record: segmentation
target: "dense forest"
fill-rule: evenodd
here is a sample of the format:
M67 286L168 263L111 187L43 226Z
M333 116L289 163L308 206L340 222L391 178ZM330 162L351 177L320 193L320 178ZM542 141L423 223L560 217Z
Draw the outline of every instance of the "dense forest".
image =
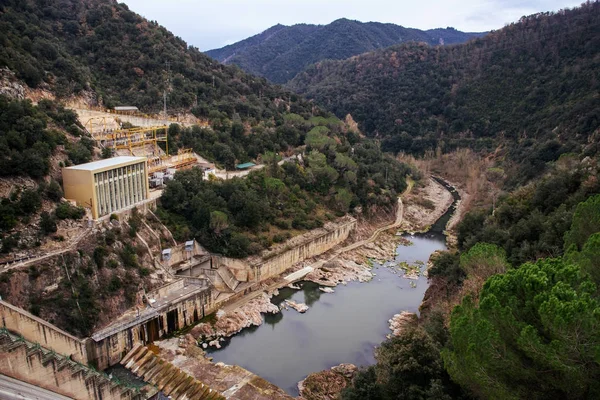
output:
M183 194L178 192L178 180L169 185L163 200L166 217L180 238L191 233L200 237L205 245L214 251L240 256L253 253L300 230L320 226L327 220L350 211L361 210L367 215L377 206L388 210L396 205L395 195L403 190L407 168L392 158L383 156L377 144L360 138L360 134L339 120L300 97L266 81L242 72L238 67L222 65L187 44L156 23L148 21L128 9L126 5L110 0L77 1L73 0L3 2L0 18L3 46L0 50L0 66L6 65L31 87L49 88L59 98L95 93L104 105L131 104L145 111L159 110L166 78L170 76L168 100L169 106L191 112L210 121L210 128L195 127L182 130L177 124L170 127L170 149L174 152L181 147L188 147L225 168L233 169L238 162L255 161L276 163L281 155L303 154L297 161L262 172L262 178L253 176L246 182L235 181L231 185L214 182L202 182L184 187L188 201L170 202ZM207 219L191 219L199 192L217 192L216 199L205 199L209 210L227 218L227 228L218 228L223 234L214 238ZM89 161L92 156L92 143L84 134L80 140L66 144L70 162L77 163ZM230 196L237 191L245 198L257 199L258 210L252 211L251 223L242 216L246 211L232 204ZM283 209L290 211L289 221L279 221L278 232L265 235L258 232L272 224ZM278 205L264 200L273 190L287 194ZM47 169L48 150L39 143L42 169ZM80 134L77 120L67 120L64 126ZM10 158L18 168L34 168L36 164L19 166L15 152ZM33 151L24 146L23 157ZM11 175L18 173L8 169L4 172ZM229 241L231 234L240 241ZM222 199L230 204L224 208ZM180 180L190 179L181 174ZM253 181L263 179L267 184Z
M363 56L355 62L325 63L313 71L317 86L310 88L324 102L351 112L372 135L381 137L384 149L422 154L433 149L449 151L455 148L469 147L494 160L487 178L503 191L488 206L471 209L457 226L457 248L434 256L429 274L433 299L422 310L418 322L376 348L376 365L363 369L342 394L342 400L419 399L590 399L600 397L600 272L600 164L598 160L598 31L599 3L593 2L574 10L528 17L486 37L461 46L439 49L435 60L429 48L409 44L400 48L413 50L412 58L395 48ZM340 78L350 85L349 89L335 82ZM376 112L385 105L390 116Z
M18 223L30 224L40 216L38 239L57 232L57 220L72 219L79 219L83 216L84 210L61 201L63 194L60 184L49 176L51 165L51 157L59 154L59 146L64 152L66 157L64 165L90 159L93 141L81 136L81 130L75 113L49 100L42 100L36 107L29 101L12 100L0 94L0 177L5 179L22 177L29 178L30 185L13 184L8 196L0 198L0 254L9 253L20 244L21 234ZM55 203L50 211L41 211L44 200L50 204ZM36 240L35 244L39 245L40 241Z
M302 99L266 82L264 78L248 75L235 67L222 65L186 43L155 22L147 20L128 9L127 5L111 0L82 1L78 0L10 0L0 3L0 67L7 66L31 87L47 87L60 98L91 93L105 106L134 105L146 112L155 112L162 109L162 94L164 89L168 89L168 106L171 111L193 111L198 117L215 118L225 115L231 118L237 116L252 123L271 118L278 113L280 108L291 107L293 112L310 112L311 106Z
M409 327L398 336L386 341L376 351L377 365L362 370L342 396L342 400L417 399L591 399L600 397L600 268L600 165L597 159L586 158L582 161L572 155L554 164L546 177L503 196L495 209L476 210L468 213L458 227L458 249L435 256L428 276L440 290L434 304L423 310L418 324Z
M223 148L229 143L244 156L251 157L256 151L261 153L265 167L259 171L253 172L243 179L237 178L224 181L203 180L201 171L197 169L177 173L174 181L168 183L161 199L162 208L160 212L179 240L195 236L209 250L238 258L257 253L302 231L319 227L338 216L361 210L362 215L369 216L381 210L392 211L396 205L398 195L406 188L405 177L411 170L382 152L374 141L363 139L353 130L344 130L344 124L335 118L314 117L307 120L296 114L284 115L284 124L270 134L256 133L247 137L242 136L242 128L232 125L229 131L216 132L211 130L192 128L180 132L177 138L203 155L212 156L227 166L237 157L233 152L223 158ZM275 151L281 150L281 144L297 147L296 155L282 161Z
M112 0L7 0L0 5L0 66L9 68L32 88L48 88L60 98L93 93L104 105L131 104L149 112L160 109L161 91L168 85L170 107L187 110L212 122L208 129L169 127L173 150L185 146L231 170L237 162L260 160L265 166L242 179L203 180L199 169L178 172L163 192L157 220L134 213L124 229L114 227L93 238L57 266L71 277L60 281L59 292L38 296L54 266L48 265L1 274L0 287L4 298L18 273L32 312L82 335L88 335L99 321L102 306L117 298L122 306L135 304L135 289L149 280L150 270L144 267L145 247L134 238L144 224L167 224L179 240L195 237L211 251L234 257L248 256L347 213L369 216L377 210L392 210L411 170L384 152L421 154L467 147L493 159L497 165L487 171L503 189L490 206L469 211L457 227L457 248L433 257L429 278L440 289L438 302L421 315L418 323L376 348L377 364L362 370L342 395L342 400L419 399L600 399L600 191L598 153L600 117L599 77L600 3L590 1L578 9L534 15L466 44L434 47L421 43L406 43L345 60L320 62L297 76L289 85L342 117L351 112L370 139L312 103L236 68L219 64L159 26ZM59 183L47 178L58 155L64 165L89 161L95 150L72 112L47 99L34 104L0 96L1 178L21 179L34 184L14 191L0 201L1 252L9 252L20 246L18 225L30 225L36 214L37 240L56 232L58 220L82 218L82 210L63 202ZM288 30L276 26L269 32L282 41L268 44L261 35L244 43L264 50L253 68L293 40L294 35L312 33L310 25L300 25ZM336 22L341 33L352 39L356 22L344 20ZM290 75L293 58L282 58L276 68ZM328 41L313 38L315 50ZM332 42L335 52L345 47ZM353 44L367 46L371 39Z
M509 174L527 180L544 172L544 163L556 160L561 154L569 152L595 154L599 143L597 129L600 122L600 88L598 52L600 48L600 3L591 1L579 8L553 13L542 13L523 18L518 22L462 45L434 47L414 43L404 44L369 53L343 61L327 61L316 64L296 77L289 85L299 92L307 95L339 115L351 114L367 134L382 139L383 150L420 155L440 147L444 152L463 147L491 151L501 146L507 161L522 162L522 170Z
M317 25L299 24L290 26L276 25L259 34L239 42L217 49L207 51L206 54L225 64L235 64L247 72L264 77L275 83L286 83L310 65L323 60L341 60L370 51L409 41L426 43L432 45L461 43L473 38L482 36L486 33L465 33L452 28L423 30L409 28L387 23L369 22L365 23L346 19L339 19L327 25Z

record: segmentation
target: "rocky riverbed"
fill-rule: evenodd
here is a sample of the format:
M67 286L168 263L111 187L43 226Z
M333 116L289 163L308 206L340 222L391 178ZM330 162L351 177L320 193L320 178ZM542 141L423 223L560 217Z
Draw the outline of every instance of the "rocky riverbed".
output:
M236 400L292 400L293 398L287 394L283 390L262 378L243 368L235 365L228 365L221 363L213 363L203 350L197 346L195 338L189 334L179 338L173 338L156 342L153 350L166 360L187 373L223 394L227 399Z
M301 269L306 266L320 266L303 279L314 282L327 291L340 284L344 285L352 281L365 282L372 280L375 276L373 265L374 261L380 264L395 258L399 243L410 247L410 238L401 237L392 230L380 234L374 242L367 242L362 246L347 252L340 252L339 249L357 241L357 237L352 237L343 245L325 254L295 266L286 273ZM275 292L265 292L232 311L219 310L211 320L201 323L192 329L187 339L194 342L194 347L201 351L210 345L219 348L222 338L232 336L248 327L262 325L264 318L261 314L276 313L281 312L279 307L270 301ZM423 187L416 189L414 195L425 196L433 203L433 210L430 203L413 197L405 199L402 230L417 231L426 229L445 213L452 203L452 196L443 186L432 180ZM350 383L353 376L345 367L335 368L311 374L303 381L300 393L305 400L318 399L334 399L344 387ZM394 312L400 312L390 319L389 324L391 335L396 335L416 318L415 314L405 313L400 309L387 315L386 319ZM412 271L404 269L404 274L398 261L388 269L402 279L416 279L419 275L411 275ZM367 237L368 231L374 232L382 224L366 223L358 229L362 237ZM272 290L278 286L274 283L265 286L265 290ZM215 363L220 368L227 367L221 363ZM282 281L280 288L289 284ZM187 349L185 354L178 354L179 357L185 357ZM229 363L236 362L235 356ZM414 287L411 280L410 288Z
M401 229L408 232L421 232L426 230L438 220L449 208L453 202L453 196L446 188L432 178L427 179L429 180L424 180L424 185L416 187L407 195L403 197L404 207L404 217Z
M396 314L388 321L390 329L392 332L388 337L398 336L403 330L412 325L416 323L418 318L416 314L411 312L403 311L402 313Z
M331 368L331 369L308 375L307 378L298 383L299 396L296 400L331 400L338 399L341 391L350 384L352 380L358 371L358 368L352 364L341 364Z
M216 320L211 322L204 322L197 325L189 332L205 349L209 344L219 348L219 338L229 337L239 332L243 329L252 326L260 326L263 322L262 313L277 313L281 311L278 306L273 304L270 300L276 292L269 294L264 293L248 302L241 307L231 312L226 312L222 310L217 311L215 315Z

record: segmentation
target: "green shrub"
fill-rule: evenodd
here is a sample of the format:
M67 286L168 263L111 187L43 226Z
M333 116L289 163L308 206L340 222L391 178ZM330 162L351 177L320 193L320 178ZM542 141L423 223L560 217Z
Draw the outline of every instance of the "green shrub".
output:
M56 208L55 213L56 217L60 219L72 219L77 220L82 218L85 214L85 210L81 207L76 206L72 206L69 202L61 202Z

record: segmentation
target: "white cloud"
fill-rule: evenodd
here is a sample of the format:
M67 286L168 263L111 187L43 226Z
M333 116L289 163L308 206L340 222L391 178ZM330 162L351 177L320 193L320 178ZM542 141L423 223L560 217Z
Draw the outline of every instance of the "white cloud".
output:
M422 29L451 26L464 31L484 31L501 28L507 23L517 21L521 16L543 11L551 11L579 5L582 0L430 0L426 2L419 2L404 0L235 0L170 0L123 0L131 9L149 19L155 20L191 44L205 50L221 47L261 32L278 23L289 25L297 23L325 24L342 17L356 20L386 22Z

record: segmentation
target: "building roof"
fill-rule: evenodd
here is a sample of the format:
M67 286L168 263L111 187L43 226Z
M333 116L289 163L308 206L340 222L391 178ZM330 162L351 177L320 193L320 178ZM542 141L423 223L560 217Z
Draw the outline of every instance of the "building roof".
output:
M138 107L132 106L118 106L114 107L114 110L119 111L137 111L138 109Z
M119 156L83 164L81 164L65 168L66 169L75 170L79 170L94 171L104 169L109 169L112 167L117 167L123 165L127 165L141 162L146 161L145 157Z
M239 169L247 169L252 167L256 165L257 164L250 162L246 162L248 163L244 163L236 165L236 168Z

